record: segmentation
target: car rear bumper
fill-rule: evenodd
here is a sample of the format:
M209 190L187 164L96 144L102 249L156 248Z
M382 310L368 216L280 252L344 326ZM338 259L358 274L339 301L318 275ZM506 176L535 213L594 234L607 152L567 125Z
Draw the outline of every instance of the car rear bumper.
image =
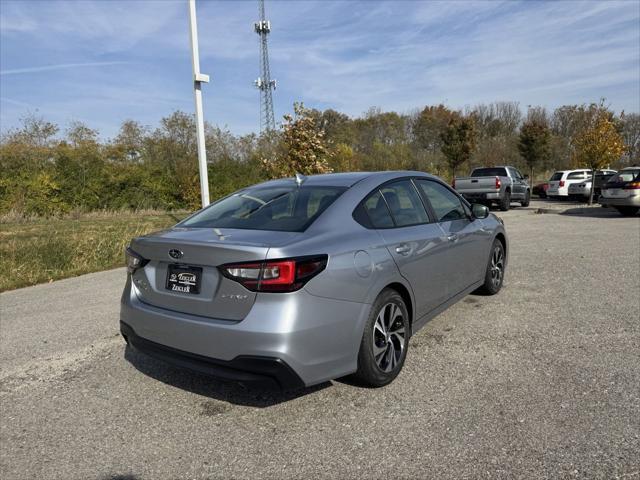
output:
M462 192L462 196L469 201L478 200L499 200L500 198L499 192L491 193Z
M217 378L251 384L269 388L279 388L283 390L290 390L304 387L304 383L300 378L285 362L278 358L250 356L239 356L230 361L223 361L179 350L147 340L137 335L131 326L121 321L120 326L121 333L129 345L139 351L152 357L174 365L207 374Z
M606 198L601 196L599 199L599 203L604 206L619 206L640 207L640 194L636 194L636 195L624 198L616 198L608 197Z
M239 361L243 367L238 367L239 358L266 358L285 365L307 386L352 373L357 369L357 356L365 321L371 305L314 296L304 290L283 294L259 294L248 315L241 321L229 321L186 314L152 306L141 302L136 293L136 287L128 280L122 296L120 320L136 334L131 344L142 351L149 350L153 356L166 355L167 350L175 353L164 360L180 357L181 365L228 379L239 372L261 375L261 369L254 371L245 369L246 360ZM185 360L185 355L197 359L196 363ZM168 347L159 353L157 346Z

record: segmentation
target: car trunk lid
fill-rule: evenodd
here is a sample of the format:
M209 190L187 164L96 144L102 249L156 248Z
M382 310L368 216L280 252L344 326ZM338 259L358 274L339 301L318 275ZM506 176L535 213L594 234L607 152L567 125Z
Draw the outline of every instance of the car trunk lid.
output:
M217 267L229 263L263 261L266 257L270 247L283 245L294 239L300 233L231 229L189 228L176 228L133 239L130 248L149 261L145 266L134 273L132 278L138 298L143 302L152 306L197 316L236 321L241 320L249 313L257 294L248 290L238 283L228 279L221 275ZM197 294L171 290L168 276L178 274L197 275L199 286L193 289Z

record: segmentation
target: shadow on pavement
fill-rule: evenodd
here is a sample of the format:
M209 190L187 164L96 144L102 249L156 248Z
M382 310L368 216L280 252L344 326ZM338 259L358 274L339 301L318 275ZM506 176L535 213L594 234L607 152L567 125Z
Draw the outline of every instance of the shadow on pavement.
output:
M217 400L237 405L264 408L272 406L295 399L302 396L322 390L332 385L329 381L312 387L289 391L274 390L255 387L238 383L223 381L213 377L186 369L182 369L150 357L139 352L127 345L124 352L124 358L141 373L171 386Z
M113 475L108 475L101 477L100 476L100 480L141 480L141 477L138 476L133 474L111 474Z
M593 218L613 218L617 219L628 218L638 218L638 215L630 216L624 216L616 210L612 208L586 207L581 207L577 208L570 208L558 213L561 215L572 216L579 216Z

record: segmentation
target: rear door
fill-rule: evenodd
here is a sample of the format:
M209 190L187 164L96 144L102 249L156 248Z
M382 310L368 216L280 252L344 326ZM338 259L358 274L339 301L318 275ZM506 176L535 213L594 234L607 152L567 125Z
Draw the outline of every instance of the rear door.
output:
M410 179L405 179L383 185L365 200L364 206L373 225L379 232L388 250L403 277L407 279L413 290L415 301L415 315L417 319L447 299L449 251L446 236L436 223L431 223L424 205L418 192Z
M416 179L416 184L430 205L440 227L444 232L449 245L447 266L449 289L449 297L456 295L483 278L485 271L491 239L491 234L485 230L481 219L471 219L469 210L456 193L452 191L446 186L437 181L425 179Z

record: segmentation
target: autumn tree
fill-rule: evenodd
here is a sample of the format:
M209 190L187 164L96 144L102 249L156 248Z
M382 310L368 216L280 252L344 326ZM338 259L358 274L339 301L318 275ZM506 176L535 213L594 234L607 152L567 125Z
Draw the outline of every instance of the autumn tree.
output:
M535 168L540 166L547 162L550 156L550 147L551 133L547 124L536 118L532 118L525 122L521 128L520 133L518 146L520 154L524 160L530 172L530 181L533 181Z
M477 134L473 117L469 116L464 116L457 114L452 117L447 126L441 135L442 144L441 149L447 160L448 165L454 178L459 167L470 159L476 147L477 138Z
M623 139L614 122L613 114L600 104L597 108L595 113L586 127L576 138L575 143L576 149L575 154L576 158L576 162L590 168L592 172L592 176L591 189L589 197L589 204L593 203L596 175L597 170L604 168L618 160L625 153L625 148Z
M624 112L619 116L622 123L622 134L625 143L628 163L628 165L633 165L640 164L640 114L636 113L628 114Z
M271 178L277 178L294 175L296 173L307 175L329 173L333 172L328 162L331 155L325 137L324 130L317 124L317 120L303 104L295 102L294 107L294 115L284 115L282 139L283 152L271 159L263 159L263 164L267 174Z

